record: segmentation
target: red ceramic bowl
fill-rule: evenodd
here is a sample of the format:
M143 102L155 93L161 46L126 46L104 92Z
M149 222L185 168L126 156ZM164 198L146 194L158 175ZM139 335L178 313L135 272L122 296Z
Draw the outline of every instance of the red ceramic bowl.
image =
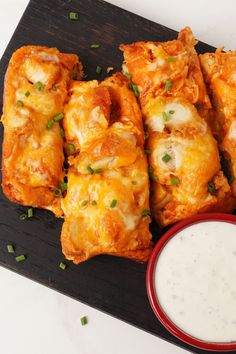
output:
M189 335L176 326L167 316L162 309L158 301L155 289L154 282L154 276L155 266L158 258L162 250L165 246L168 241L173 237L181 230L186 228L193 224L200 223L206 221L220 221L232 223L236 225L236 216L227 214L217 213L213 213L211 214L200 214L189 218L176 224L167 231L160 239L157 243L153 251L149 260L147 269L146 278L146 285L148 297L152 308L156 316L159 320L166 328L170 332L175 336L188 344L201 349L213 351L229 351L236 350L236 341L232 342L207 342L193 337Z

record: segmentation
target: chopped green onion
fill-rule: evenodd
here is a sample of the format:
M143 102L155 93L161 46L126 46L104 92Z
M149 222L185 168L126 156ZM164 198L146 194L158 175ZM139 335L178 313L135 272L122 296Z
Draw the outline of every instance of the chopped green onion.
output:
M97 174L102 173L102 169L100 168L96 168L98 169L94 169L94 173L95 173Z
M110 205L110 208L114 208L117 204L117 200L113 199Z
M156 181L158 179L157 176L154 175L154 171L152 167L153 166L149 166L148 168L148 172L149 176L152 181Z
M144 153L148 155L151 154L151 150L147 149L146 150L145 148Z
M66 182L62 182L60 185L60 188L62 192L66 190L67 190L68 184Z
M56 85L53 85L52 88L53 91L56 91L57 89Z
M67 266L65 263L61 262L60 261L59 267L63 270L64 270L68 267Z
M179 179L177 177L173 177L172 179L171 177L171 183L174 185L178 185L179 183Z
M70 12L69 14L69 18L70 20L74 20L74 21L79 19L79 14L76 12Z
M54 125L55 122L54 119L50 119L47 124L47 128L50 129L52 129Z
M25 94L26 97L29 97L30 95L30 91L26 91Z
M169 113L170 114L174 114L176 112L174 110L170 110Z
M175 61L175 57L168 57L167 60L168 62L172 62Z
M74 144L69 143L68 145L69 149L72 154L75 153L76 149L75 151L75 147Z
M131 80L131 74L127 72L123 75L128 79Z
M138 97L139 95L139 90L137 85L132 82L131 81L128 85L130 89L131 88L132 89L135 96Z
M91 43L90 48L95 49L100 47L100 45L98 44L92 44Z
M15 258L15 259L17 262L21 262L25 260L26 259L25 255L20 255L16 257Z
M33 208L29 208L27 212L28 215L28 219L29 218L33 217Z
M212 194L215 192L215 186L213 182L209 182L208 185L208 191L211 195Z
M19 217L20 220L23 221L27 219L29 217L25 214L21 214Z
M64 117L63 113L59 113L53 117L53 120L56 122L62 120Z
M229 185L232 185L235 180L235 178L236 177L232 176L229 178Z
M99 74L102 72L102 68L99 66L97 66L96 69L96 73Z
M172 81L169 79L168 79L165 84L165 87L166 91L170 91L172 87Z
M41 91L43 89L44 85L39 81L35 83L35 86L38 91Z
M18 106L23 107L24 105L23 101L19 100L18 99L17 104Z
M94 170L90 167L92 166L89 166L88 165L87 170L89 174L94 174Z
M162 158L162 160L166 163L170 161L171 160L171 156L170 155L166 153Z
M58 189L54 189L54 195L56 196L60 196L61 194L61 189L57 188Z
M83 203L82 201L81 206L86 206L88 204L88 200L83 200Z
M10 244L8 245L7 246L8 253L14 253L15 251L13 245Z
M203 108L203 105L199 103L196 103L195 106L196 109L199 110Z
M170 118L168 116L166 112L162 112L162 117L164 122L165 122L169 121Z
M86 316L82 316L84 317L80 318L81 324L83 326L87 324L88 322L88 321Z
M65 138L63 137L65 137L65 133L63 128L60 128L60 133L61 137Z
M144 209L143 211L142 209L141 215L142 217L146 217L150 215L150 211L148 209Z
M97 203L94 199L91 203L93 206L96 205L97 205Z

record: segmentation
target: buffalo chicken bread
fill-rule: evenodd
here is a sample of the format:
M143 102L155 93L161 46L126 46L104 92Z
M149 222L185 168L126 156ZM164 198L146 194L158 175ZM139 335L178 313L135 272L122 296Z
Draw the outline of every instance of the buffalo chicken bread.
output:
M124 62L123 69L126 75L130 80L130 86L139 97L146 129L147 141L147 149L149 153L149 172L152 180L151 193L151 204L152 212L158 224L162 227L200 212L221 210L222 211L232 211L232 199L229 185L221 170L218 149L209 127L210 122L208 113L211 106L204 83L198 58L194 48L196 42L189 27L180 32L177 40L163 43L153 42L140 42L128 45L120 45L121 49L124 53Z
M122 74L117 74L100 83L96 81L82 82L72 82L70 89L70 99L65 108L65 116L63 121L68 148L70 153L69 160L68 183L67 194L62 203L65 221L62 230L61 239L63 252L66 258L78 263L99 254L107 254L125 257L142 262L147 260L152 248L149 226L150 221L149 210L149 183L146 157L143 150L144 138L141 113L133 93L128 88L127 81Z
M54 48L27 46L21 48L14 53L9 64L5 79L3 112L2 121L4 128L4 133L2 167L2 187L5 194L10 200L22 204L51 210L59 217L62 213L60 199L54 193L58 188L64 177L63 165L64 161L63 146L63 139L59 122L63 117L64 104L67 98L67 88L75 72L81 78L82 68L77 56L72 54L63 54Z
M236 197L236 51L223 52L220 48L214 53L207 53L200 55L200 59L207 85L209 89L209 93L212 100L213 110L212 129L219 143L220 148L225 158L228 162L229 174L229 179L234 196Z

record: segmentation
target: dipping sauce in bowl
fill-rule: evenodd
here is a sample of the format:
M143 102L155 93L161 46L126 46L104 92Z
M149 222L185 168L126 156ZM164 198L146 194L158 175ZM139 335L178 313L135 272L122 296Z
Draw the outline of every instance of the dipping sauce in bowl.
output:
M158 318L170 332L187 343L203 349L214 350L236 350L236 216L221 214L206 214L193 217L177 224L168 231L158 242L150 258L147 271L147 289L150 302L153 309Z

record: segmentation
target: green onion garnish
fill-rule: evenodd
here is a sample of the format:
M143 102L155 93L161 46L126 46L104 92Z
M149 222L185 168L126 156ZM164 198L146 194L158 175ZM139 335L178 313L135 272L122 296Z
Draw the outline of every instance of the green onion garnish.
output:
M156 181L158 179L157 176L154 175L154 171L152 167L153 166L149 166L148 168L148 172L149 176L152 181Z
M172 87L172 81L169 79L168 79L165 84L165 87L166 91L170 91Z
M64 117L63 113L59 113L53 117L53 120L56 122L62 120Z
M60 133L61 137L65 138L63 137L65 137L65 133L63 128L60 128Z
M67 266L65 263L61 262L60 261L59 267L63 270L65 270Z
M27 212L28 215L28 219L29 218L33 217L33 208L29 208Z
M197 110L199 110L203 108L203 105L199 103L197 103L194 105Z
M72 20L78 20L79 18L79 14L76 12L70 12L69 15L69 19Z
M97 66L96 69L96 73L99 74L102 72L102 68L99 66Z
M19 100L18 99L17 104L18 106L23 107L24 105L23 101Z
M110 208L114 208L117 204L117 200L113 199L110 205Z
M56 85L53 85L52 88L53 91L56 91L57 89Z
M168 116L166 112L162 112L162 117L164 122L165 122L169 121L170 118Z
M175 61L175 57L168 57L167 60L168 62L172 62Z
M15 251L13 245L10 244L8 245L7 246L8 253L14 253Z
M229 185L232 185L235 180L235 178L236 177L232 176L229 178Z
M170 114L174 114L176 112L174 110L170 110L169 113Z
M97 205L97 203L94 199L91 203L93 206L96 205Z
M88 200L83 200L83 203L82 201L81 206L86 206L88 204Z
M16 257L15 258L15 259L17 262L21 262L25 260L26 259L25 255L20 255Z
M170 155L166 153L162 158L162 160L166 163L170 161L171 160L171 156Z
M88 322L88 321L86 316L82 316L84 317L80 318L81 324L83 326L87 324Z
M26 91L25 94L26 97L29 97L30 95L30 91Z
M35 86L38 91L41 91L43 89L44 85L39 81L35 83Z
M146 217L150 215L150 211L148 209L144 209L143 211L142 209L141 215L142 217Z
M21 214L19 217L20 220L23 221L27 219L29 217L25 214Z
M68 145L69 149L69 150L72 154L75 153L76 149L75 151L75 147L74 144L69 143Z
M215 192L215 186L213 182L209 182L208 185L208 191L211 195L212 194Z
M54 119L50 119L47 124L47 128L50 129L52 129L54 125L55 122Z
M135 96L138 97L139 95L139 90L137 85L132 82L131 81L128 85L130 89L131 88L132 89Z
M95 49L100 47L100 45L98 44L92 44L91 43L90 48Z
M57 188L58 189L54 189L54 195L56 196L60 196L61 194L61 189Z
M148 155L151 154L151 150L147 149L146 150L145 148L144 153Z
M180 184L179 183L179 179L177 177L173 177L172 179L171 177L171 184L176 185Z
M131 74L127 72L123 75L128 79L131 80Z
M101 173L102 173L102 169L100 168L96 169L94 169L94 173L98 174Z
M66 190L67 190L68 184L66 182L62 182L60 185L60 188L62 192Z
M94 174L94 168L93 170L91 166L89 166L88 165L87 170L89 174Z

